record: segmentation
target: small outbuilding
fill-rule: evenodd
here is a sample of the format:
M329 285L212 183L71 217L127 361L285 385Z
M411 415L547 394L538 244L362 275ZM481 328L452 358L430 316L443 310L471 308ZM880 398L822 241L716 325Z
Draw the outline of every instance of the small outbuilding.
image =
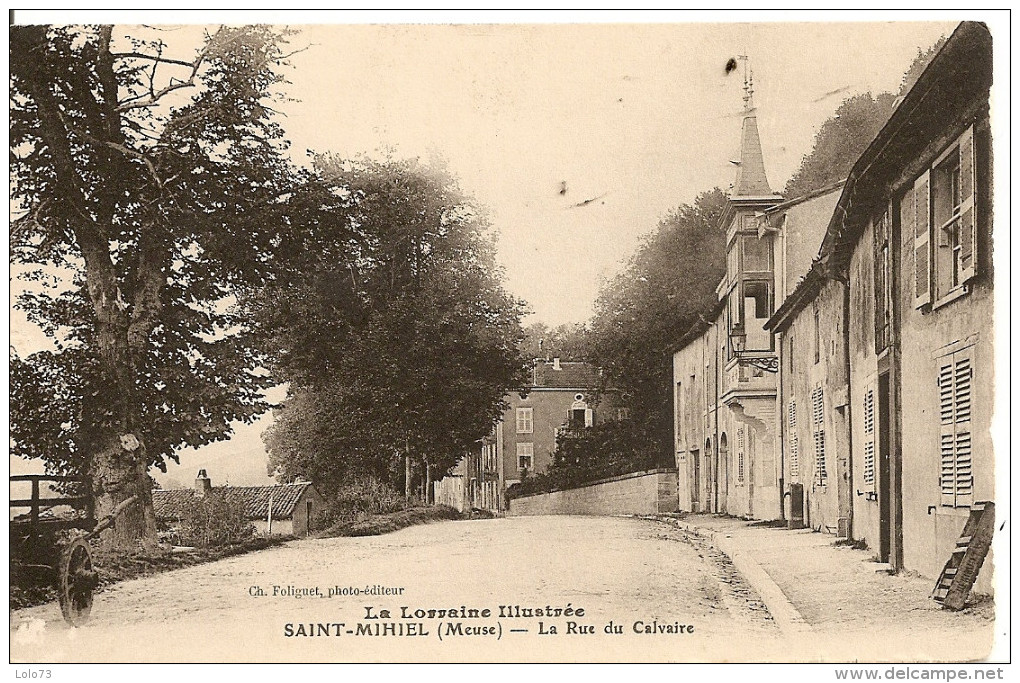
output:
M263 535L283 535L306 536L314 529L314 521L323 508L324 500L309 481L298 481L293 483L258 486L226 486L213 487L206 471L202 469L198 472L194 489L157 489L152 492L154 510L157 520L170 523L180 519L187 508L193 504L197 498L212 495L222 496L226 502L243 509L247 517L254 525L257 532Z

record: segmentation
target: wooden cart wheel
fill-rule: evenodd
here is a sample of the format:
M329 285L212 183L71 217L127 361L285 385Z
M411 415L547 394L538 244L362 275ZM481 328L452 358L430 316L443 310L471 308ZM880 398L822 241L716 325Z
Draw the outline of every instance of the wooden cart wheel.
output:
M58 586L60 606L64 619L73 626L78 627L88 621L93 601L93 592L98 584L98 576L93 567L91 552L87 543L81 539L76 539L63 550L60 558Z

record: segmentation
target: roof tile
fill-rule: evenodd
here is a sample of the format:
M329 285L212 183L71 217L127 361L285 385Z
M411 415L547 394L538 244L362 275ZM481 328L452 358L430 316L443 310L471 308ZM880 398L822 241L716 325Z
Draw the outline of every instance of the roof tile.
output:
M312 485L309 481L291 484L245 487L222 486L212 488L209 494L224 496L227 502L242 507L249 519L263 519L268 516L270 499L272 501L273 515L274 519L285 519L292 516L296 505L304 493ZM181 517L186 509L194 504L198 497L195 489L157 489L152 492L155 515L159 519L172 519Z

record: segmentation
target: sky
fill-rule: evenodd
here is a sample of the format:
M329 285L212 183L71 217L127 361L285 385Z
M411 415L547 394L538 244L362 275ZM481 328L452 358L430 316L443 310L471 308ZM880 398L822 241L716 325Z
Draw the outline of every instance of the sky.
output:
M309 15L274 15L299 31L290 38L293 50L281 120L296 160L306 161L306 149L349 157L388 153L444 163L459 179L462 188L487 208L507 289L527 302L532 313L526 321L555 325L589 319L600 285L620 271L640 241L671 209L716 186L726 189L733 180L738 150L743 90L741 70L725 75L727 59L748 55L767 174L773 188L780 191L810 148L816 131L845 98L861 92L895 91L913 58L955 27L955 22L782 23L778 13L756 23L732 23L733 12L707 16L717 22L642 23L306 24ZM181 454L183 464L162 477L164 483L188 483L198 466L210 466L213 478L245 484L265 480L265 455L259 435L271 419L268 415L254 425L240 428L232 441ZM201 27L169 24L176 17L148 16L137 20L159 25L174 57L192 55ZM11 340L22 351L41 340L14 313ZM343 20L342 14L321 15L323 21Z
M739 53L749 56L766 167L773 189L781 189L810 148L817 129L845 98L860 92L896 91L911 60L956 25L952 23L652 24L405 26L308 26L291 39L293 47L307 49L294 56L289 94L298 100L287 107L285 125L295 152L332 150L346 157L391 148L399 155L444 160L467 191L489 209L509 290L529 302L533 320L555 325L587 320L601 284L621 270L643 234L653 230L669 210L716 186L726 189L733 180L741 120L743 85L740 69L726 77L724 64Z

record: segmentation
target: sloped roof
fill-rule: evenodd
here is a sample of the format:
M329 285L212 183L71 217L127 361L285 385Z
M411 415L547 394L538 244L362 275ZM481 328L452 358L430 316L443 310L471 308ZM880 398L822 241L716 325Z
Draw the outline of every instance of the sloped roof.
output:
M813 300L827 279L846 276L854 247L863 234L868 218L888 200L889 188L910 160L915 160L921 151L940 135L963 125L962 114L976 98L987 101L992 81L992 39L987 26L978 22L961 22L929 63L871 143L854 164L830 220L817 257L808 272L766 324L766 329L783 330L797 313Z
M742 130L740 164L738 167L737 176L732 195L736 197L747 196L757 197L773 195L766 176L760 138L755 115L753 110L747 112L743 120Z
M598 373L592 366L585 362L571 361L561 361L559 365L560 369L555 371L553 361L536 360L534 365L533 382L533 387L558 388L587 388L596 386L598 379Z
M294 484L242 487L224 486L211 488L209 495L223 496L229 504L237 505L243 508L249 519L265 519L268 515L270 499L272 503L273 519L285 519L291 517L297 504L307 490L313 485L309 481ZM173 489L165 490L157 489L152 492L155 515L159 519L171 519L180 517L187 508L193 505L198 497L195 489Z

